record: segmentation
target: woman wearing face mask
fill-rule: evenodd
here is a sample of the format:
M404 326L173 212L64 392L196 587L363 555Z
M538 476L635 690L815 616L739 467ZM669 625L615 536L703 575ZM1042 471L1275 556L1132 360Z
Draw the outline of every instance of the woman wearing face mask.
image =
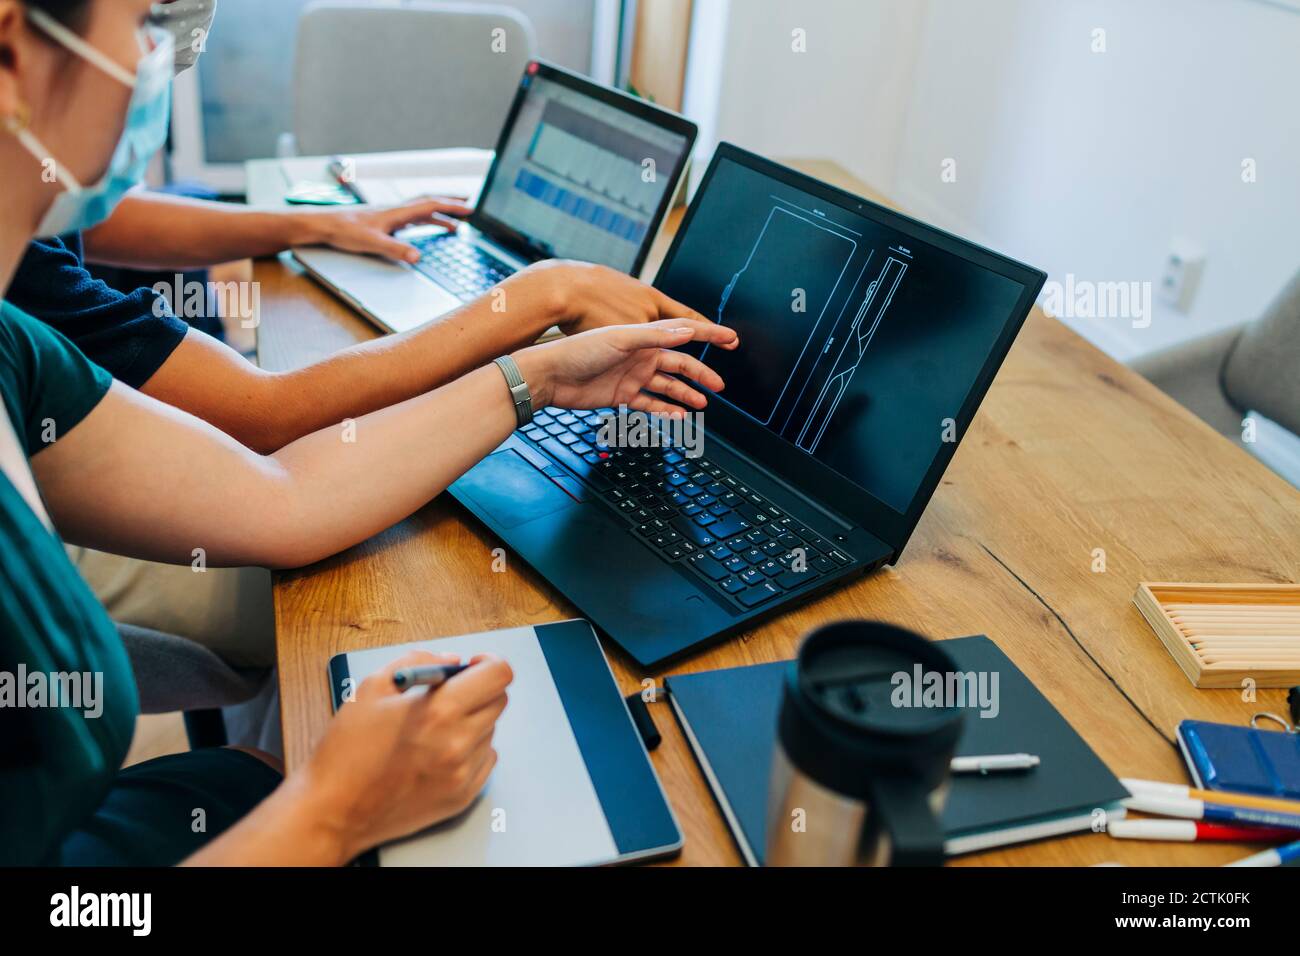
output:
M317 430L422 395L499 356L530 344L552 326L571 334L599 327L678 317L704 318L633 277L593 264L544 260L512 275L487 294L417 329L352 345L290 370L263 371L230 347L179 319L152 288L119 292L95 280L84 267L88 259L102 264L180 272L231 260L274 255L292 246L321 244L408 261L421 255L413 246L388 234L399 226L469 209L437 198L390 209L367 207L267 210L135 190L116 205L109 219L84 232L32 241L5 294L10 304L62 332L90 359L125 384L205 420L252 449L267 455ZM270 576L261 568L209 568L206 572L74 547L73 562L119 624L166 631L202 644L236 667L265 668L275 661ZM176 39L178 65L189 60L213 10L201 0L181 0L154 8ZM212 29L225 29L219 15Z
M503 661L484 657L432 695L398 694L388 673L368 680L340 712L308 764L285 781L257 755L228 749L191 752L118 771L135 717L135 687L115 630L66 559L57 532L81 544L185 564L199 547L213 564L303 565L370 536L419 507L505 438L534 404L589 408L618 404L680 415L680 405L704 407L704 395L671 376L678 372L712 389L723 387L717 374L671 348L693 340L735 348L735 333L716 325L678 320L601 329L520 351L437 390L355 421L356 441L344 443L334 428L308 435L271 456L258 456L204 423L116 384L53 331L7 306L0 315L0 573L0 801L0 862L331 864L456 814L472 801L493 768L492 732L512 673ZM0 0L0 289L6 286L25 244L55 222L83 229L103 219L156 145L173 58L169 37L147 27L149 0ZM432 655L410 655L397 665L429 661Z

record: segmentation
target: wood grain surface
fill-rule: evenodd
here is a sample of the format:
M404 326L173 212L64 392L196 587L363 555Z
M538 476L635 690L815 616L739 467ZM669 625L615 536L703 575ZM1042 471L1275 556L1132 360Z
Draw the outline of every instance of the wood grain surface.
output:
M1036 309L1030 317L897 566L875 573L668 669L685 672L790 658L804 634L830 620L860 616L892 621L938 639L984 632L1004 649L1118 775L1182 782L1186 777L1171 734L1183 717L1243 723L1257 710L1285 711L1283 690L1262 691L1251 703L1237 690L1197 690L1186 678L1131 602L1138 581L1293 582L1300 578L1300 493L1125 367ZM299 767L330 720L326 663L336 652L577 616L574 608L521 562L509 561L505 574L491 570L497 540L445 494L387 532L314 566L278 575L275 597L282 717L288 766ZM261 289L260 362L270 369L296 368L378 333L284 258L256 263ZM652 757L687 838L679 864L738 864L739 854L666 704L650 705L664 742ZM1124 842L1092 833L962 857L954 865L1217 864L1254 852L1249 845ZM872 192L826 161L791 161L804 170L869 197ZM607 642L615 673L625 693L638 689L648 675ZM1105 571L1094 571L1096 548L1104 551Z

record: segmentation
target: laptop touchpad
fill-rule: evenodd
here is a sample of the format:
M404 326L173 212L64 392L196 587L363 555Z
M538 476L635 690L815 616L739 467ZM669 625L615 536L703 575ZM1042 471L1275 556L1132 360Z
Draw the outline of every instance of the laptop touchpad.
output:
M504 528L509 528L575 504L574 500L514 450L504 450L491 455L458 480L457 486Z

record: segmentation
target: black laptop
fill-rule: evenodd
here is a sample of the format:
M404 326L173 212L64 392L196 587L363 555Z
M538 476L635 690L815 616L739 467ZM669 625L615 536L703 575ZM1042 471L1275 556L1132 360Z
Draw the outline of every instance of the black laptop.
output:
M740 333L739 350L693 349L728 382L703 414L702 447L623 447L598 441L608 409L591 412L548 408L450 487L454 496L642 666L651 667L752 626L761 619L898 558L1046 279L1044 273L728 144L719 146L659 272L655 287Z

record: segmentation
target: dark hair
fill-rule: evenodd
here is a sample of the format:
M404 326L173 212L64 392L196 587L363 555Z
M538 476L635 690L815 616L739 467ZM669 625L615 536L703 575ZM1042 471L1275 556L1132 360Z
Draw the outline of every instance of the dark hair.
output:
M68 27L75 29L80 26L90 0L25 0L27 6L40 9Z

